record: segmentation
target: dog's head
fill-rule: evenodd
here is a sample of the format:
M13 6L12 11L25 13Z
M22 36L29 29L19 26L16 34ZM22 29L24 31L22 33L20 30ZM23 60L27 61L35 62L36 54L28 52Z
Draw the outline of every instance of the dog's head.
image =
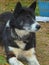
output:
M36 5L36 1L34 1L30 6L26 8L24 6L23 8L20 2L17 3L17 4L13 14L13 17L10 24L11 24L12 27L22 30L25 30L31 32L37 32L35 31L39 30L40 26L39 23L36 22L35 17L35 11Z

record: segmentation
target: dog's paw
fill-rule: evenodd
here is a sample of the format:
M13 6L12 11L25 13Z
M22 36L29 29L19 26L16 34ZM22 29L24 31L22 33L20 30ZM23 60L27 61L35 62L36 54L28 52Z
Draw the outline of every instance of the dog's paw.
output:
M28 65L40 65L37 59L31 59L33 60L29 62Z
M38 64L33 62L28 64L29 65L40 65L38 62Z
M31 63L28 63L28 65L40 65L39 62L32 61Z
M17 60L15 57L13 57L9 59L9 61L10 65L18 65Z
M13 57L9 59L9 61L10 65L24 65L24 64L17 60L16 57Z
M18 61L18 65L24 65L22 62Z

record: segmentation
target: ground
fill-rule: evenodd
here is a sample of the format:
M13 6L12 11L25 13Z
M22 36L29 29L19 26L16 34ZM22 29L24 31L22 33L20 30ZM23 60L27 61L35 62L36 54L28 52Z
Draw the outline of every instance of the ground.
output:
M42 65L49 65L49 23L41 23L41 30L40 28L39 32L37 32L36 36L37 36L36 40L37 38L37 45L36 49L37 55L41 64Z

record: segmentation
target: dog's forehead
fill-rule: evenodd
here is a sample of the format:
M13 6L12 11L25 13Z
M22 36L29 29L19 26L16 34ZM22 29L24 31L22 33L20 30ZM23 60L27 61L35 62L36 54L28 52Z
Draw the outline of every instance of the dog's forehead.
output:
M24 11L21 13L20 14L18 18L20 20L27 20L25 21L29 20L31 21L31 19L35 16L31 16L33 15L28 11Z
M20 13L20 14L27 15L31 15L31 17L33 13L34 15L34 11L28 8L23 8Z

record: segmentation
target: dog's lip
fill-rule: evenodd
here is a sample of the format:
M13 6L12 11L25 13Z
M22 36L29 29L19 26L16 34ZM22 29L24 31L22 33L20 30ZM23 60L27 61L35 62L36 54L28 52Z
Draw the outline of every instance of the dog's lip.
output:
M24 29L25 31L27 31L27 32L35 32L36 31L26 30ZM36 30L37 31L37 30Z
M40 29L37 29L33 31L34 30L30 30L22 29L29 32L36 32Z

